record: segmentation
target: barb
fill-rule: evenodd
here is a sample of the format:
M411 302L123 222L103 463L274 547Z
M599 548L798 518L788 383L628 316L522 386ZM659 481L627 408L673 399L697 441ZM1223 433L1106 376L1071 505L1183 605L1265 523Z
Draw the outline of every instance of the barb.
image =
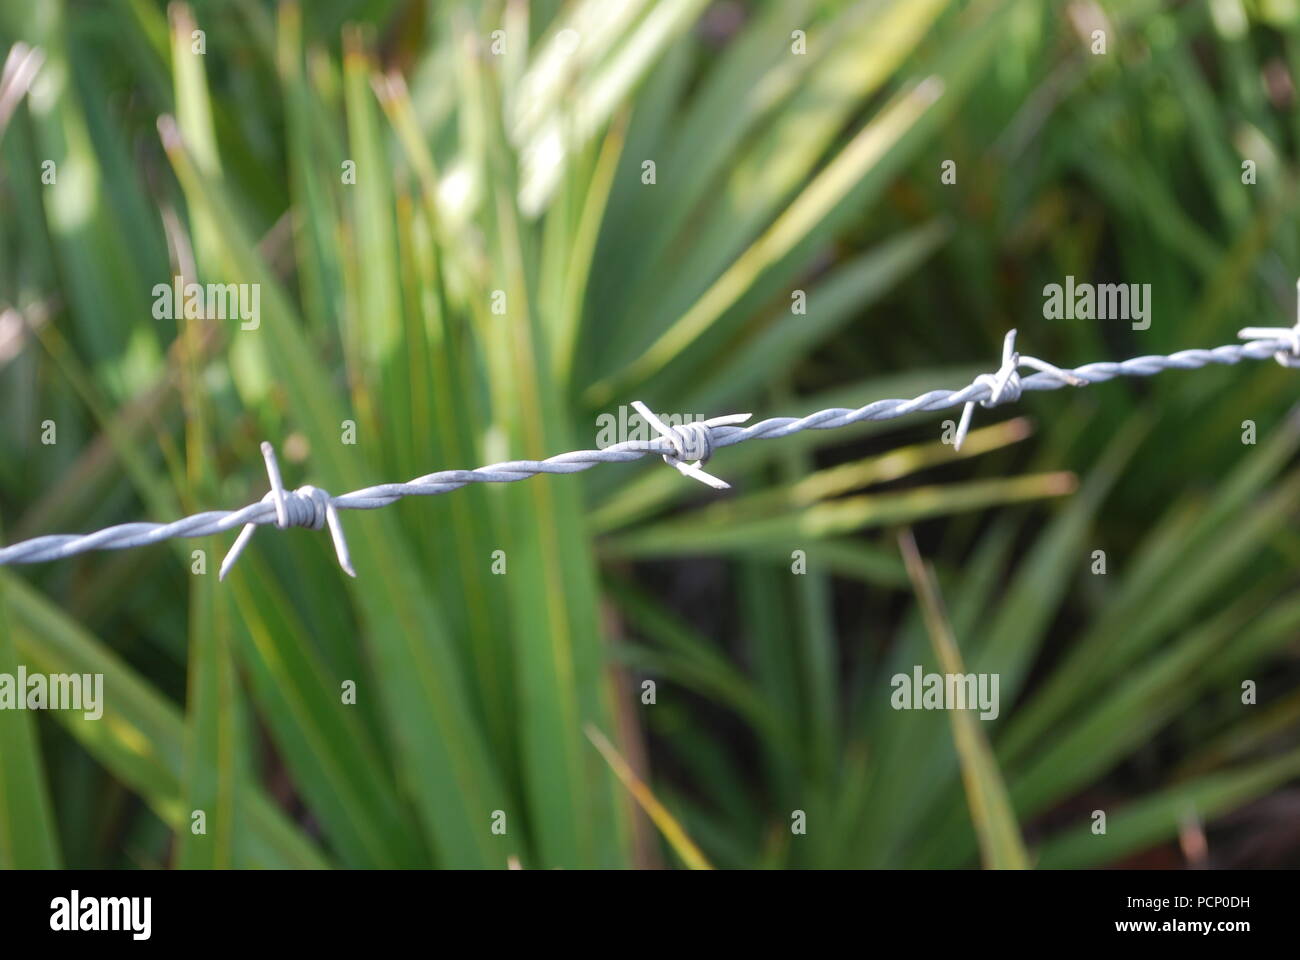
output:
M632 406L658 433L672 445L672 452L663 454L663 460L685 476L694 478L715 489L731 489L729 484L705 472L700 468L712 457L713 449L712 431L714 427L747 422L752 417L750 413L725 416L712 419L706 423L694 422L675 428L667 425L640 401L633 401ZM684 462L693 458L697 461L693 465Z
M294 525L319 530L324 522L328 523L341 568L352 577L356 577L333 498L321 488L306 485L290 493L284 491L280 470L271 443L263 441L261 448L272 489L263 497L263 502L270 501L274 503L276 524L282 530ZM223 580L251 538L257 527L257 521L247 522L224 559L219 571L219 580Z
M1245 328L1238 334L1249 342L1133 358L1118 362L1095 362L1068 371L1014 351L1015 330L1004 339L1002 363L996 373L982 374L961 390L932 390L911 399L882 399L857 409L831 408L801 418L779 417L744 426L750 414L729 415L673 428L639 402L632 404L661 436L649 441L627 441L601 449L568 452L542 460L507 461L470 470L445 470L400 483L380 484L335 497L314 486L284 491L274 453L268 442L261 445L272 489L260 501L237 510L204 512L168 524L127 523L83 535L46 535L0 548L0 566L57 560L96 549L114 550L154 544L174 538L207 536L243 527L222 565L219 575L224 578L258 526L330 528L340 566L354 577L338 511L381 508L407 496L439 495L473 483L512 483L542 474L573 474L603 463L627 463L655 453L680 472L719 490L729 486L701 469L716 450L754 439L776 439L806 430L834 429L863 421L884 421L914 413L964 407L954 445L961 446L976 403L988 408L1018 399L1024 391L1045 391L1101 383L1120 377L1148 377L1166 370L1189 370L1273 357L1286 366L1300 366L1300 314L1295 328ZM1018 370L1023 366L1038 371L1022 379Z
M1014 345L1017 331L1013 328L1005 335L1001 365L996 374L983 374L977 377L975 382L987 384L991 392L987 399L979 401L981 406L991 408L1003 402L1012 402L1020 398L1023 387L1019 372L1019 366L1027 366L1054 377L1066 384L1076 386L1084 386L1088 382L1034 357L1023 357L1015 350ZM954 441L954 448L960 450L968 430L976 401L972 400L965 403Z
M1288 368L1300 367L1300 279L1297 279L1297 312L1295 325L1290 328L1268 327L1248 327L1240 330L1237 336L1251 340L1264 339L1276 339L1285 343L1288 349L1277 351L1274 355L1275 360L1281 365Z

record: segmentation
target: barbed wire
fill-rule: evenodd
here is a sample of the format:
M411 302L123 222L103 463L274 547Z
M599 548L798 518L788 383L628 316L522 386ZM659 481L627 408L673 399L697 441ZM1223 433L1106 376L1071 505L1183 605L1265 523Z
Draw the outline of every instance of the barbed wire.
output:
M169 523L128 522L83 535L68 534L40 536L0 549L0 566L54 561L92 550L117 550L159 543L170 539L206 536L242 528L221 566L219 576L223 580L258 526L329 528L341 568L355 578L338 511L379 509L406 497L444 494L472 483L511 483L543 474L574 474L604 463L626 463L656 453L675 469L718 490L730 486L702 469L716 450L754 439L776 439L807 430L829 430L864 421L884 421L915 413L963 406L953 445L960 450L976 404L989 408L1018 400L1024 391L1042 391L1101 383L1120 377L1147 377L1166 370L1189 370L1273 357L1285 367L1300 367L1300 315L1294 328L1247 327L1238 333L1247 343L1137 357L1117 362L1096 362L1067 370L1015 352L1015 329L1006 334L999 370L978 376L961 390L933 390L910 399L880 399L857 409L829 408L799 418L778 416L743 427L752 414L735 414L679 425L668 425L639 401L631 404L658 435L655 439L625 441L599 449L567 452L542 460L506 461L469 470L444 470L403 482L376 485L336 496L311 485L285 491L274 451L268 442L261 445L271 488L261 501L236 510L203 512ZM1022 379L1022 366L1038 371Z

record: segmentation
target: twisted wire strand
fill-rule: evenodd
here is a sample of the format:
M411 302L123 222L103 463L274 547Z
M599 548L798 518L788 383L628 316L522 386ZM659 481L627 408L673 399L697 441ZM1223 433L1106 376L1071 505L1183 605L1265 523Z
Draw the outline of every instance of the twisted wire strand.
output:
M320 528L328 518L341 565L353 576L335 511L383 508L405 497L444 494L473 483L512 483L541 474L574 474L604 463L626 463L656 454L687 475L724 489L727 485L698 469L714 450L756 439L776 439L803 431L835 429L863 421L884 421L911 414L979 404L989 407L1017 400L1023 391L1043 391L1101 383L1120 377L1148 377L1166 370L1191 370L1273 357L1285 366L1300 365L1297 328L1249 328L1241 334L1262 336L1245 343L1137 357L1117 362L1094 362L1072 369L1060 369L1014 353L1012 330L1004 347L1003 364L997 374L982 374L961 390L932 390L910 399L881 399L856 409L829 408L801 417L775 417L741 427L749 415L731 415L674 427L646 418L661 435L653 440L624 441L601 449L566 452L543 460L512 460L470 469L441 470L405 482L383 483L333 497L313 486L283 491L270 445L263 444L273 491L260 501L234 511L207 511L168 523L133 522L112 526L93 533L45 535L0 548L0 566L58 560L92 550L118 550L154 544L171 539L207 536L243 527L244 531L222 565L223 578L255 527L269 524ZM1021 363L1040 370L1021 379L1017 371Z

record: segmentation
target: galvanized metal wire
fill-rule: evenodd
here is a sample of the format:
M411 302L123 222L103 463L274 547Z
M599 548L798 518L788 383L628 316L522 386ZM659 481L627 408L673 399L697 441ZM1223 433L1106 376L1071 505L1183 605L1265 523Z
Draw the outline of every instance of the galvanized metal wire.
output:
M378 509L408 496L442 495L472 483L511 483L543 474L574 474L604 463L626 463L654 453L685 475L722 490L729 485L701 469L716 450L756 439L775 439L807 430L830 430L863 421L884 421L914 413L964 407L953 444L960 448L976 404L989 408L1018 400L1025 391L1042 391L1101 383L1120 377L1148 377L1167 370L1186 370L1273 358L1286 367L1300 366L1300 321L1292 328L1246 328L1239 332L1245 343L1137 357L1117 362L1097 362L1066 370L1014 351L1015 330L1006 335L1000 368L957 390L934 390L909 399L881 399L856 409L828 408L803 417L775 417L745 426L751 414L728 415L672 427L639 402L632 404L659 436L652 440L625 441L602 448L563 453L544 460L506 461L468 470L442 470L403 482L379 484L336 496L312 485L285 491L271 444L261 444L272 488L261 501L233 511L207 511L165 524L142 522L120 524L88 534L45 535L0 548L0 566L59 560L91 550L117 550L154 544L171 539L207 536L243 528L219 570L223 579L258 526L329 528L342 569L354 576L338 511ZM1021 378L1022 366L1037 371Z

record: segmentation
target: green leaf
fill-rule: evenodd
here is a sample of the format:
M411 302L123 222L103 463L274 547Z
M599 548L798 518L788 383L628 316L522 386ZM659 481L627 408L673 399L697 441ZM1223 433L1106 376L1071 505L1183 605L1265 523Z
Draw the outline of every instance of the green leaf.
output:
M504 802L504 789L478 723L470 713L461 668L442 623L420 580L394 515L375 511L349 521L349 542L355 566L367 571L368 587L356 594L376 661L386 719L411 781L402 784L407 798L419 812L424 829L447 864L484 866L503 862L489 832L491 812ZM242 385L247 403L263 400L268 387L267 372L274 365L299 423L316 456L313 465L326 489L345 490L364 487L371 477L349 447L340 442L344 417L325 373L304 338L295 311L277 281L262 264L238 223L228 222L221 234L224 274L230 281L260 284L263 307L261 328L238 336L230 359L238 366L240 356L246 361ZM190 205L210 213L231 207L221 199L221 187L199 176L174 128L165 119L160 125L164 143Z
M231 613L227 596L216 595L215 576L195 576L191 590L191 637L189 695L187 706L183 797L186 823L178 833L177 866L192 869L230 868L235 862L237 798L246 769L238 726L240 705L231 647ZM202 812L204 831L196 832L195 812Z
M756 545L787 545L791 548L863 529L986 508L992 505L1067 495L1075 489L1075 478L1069 473L1048 473L1015 478L919 487L897 493L869 494L822 501L797 510L787 510L756 518L738 516L725 503L693 513L686 519L665 521L609 538L603 547L610 556L650 557L724 553L747 550Z
M22 582L6 574L0 576L8 601L17 652L31 670L46 673L103 674L103 715L94 720L77 711L53 711L53 716L123 783L139 795L172 830L188 829L189 817L180 797L185 763L184 724L176 708L161 698L136 672ZM319 868L326 862L315 845L268 800L260 789L251 788L238 793L236 818L248 826L236 835L238 865L246 867L281 868Z
M1195 779L1145 796L1109 814L1105 834L1094 833L1091 820L1049 840L1038 852L1039 866L1049 869L1083 869L1117 861L1126 856L1143 851L1176 835L1189 812L1207 821L1265 794L1300 774L1300 750L1294 750L1275 757Z
M35 869L58 868L61 862L53 812L37 737L35 714L27 710L7 709L0 712L0 869ZM10 683L16 683L17 669L20 663L6 607L7 578L0 578L0 674ZM14 690L16 696L26 698L27 690Z
M969 709L953 709L949 707L954 742L961 764L964 784L972 822L979 838L983 864L989 869L1026 869L1029 861L999 767L976 715ZM899 538L903 554L937 658L945 674L963 676L966 672L932 575L922 560L909 531Z

